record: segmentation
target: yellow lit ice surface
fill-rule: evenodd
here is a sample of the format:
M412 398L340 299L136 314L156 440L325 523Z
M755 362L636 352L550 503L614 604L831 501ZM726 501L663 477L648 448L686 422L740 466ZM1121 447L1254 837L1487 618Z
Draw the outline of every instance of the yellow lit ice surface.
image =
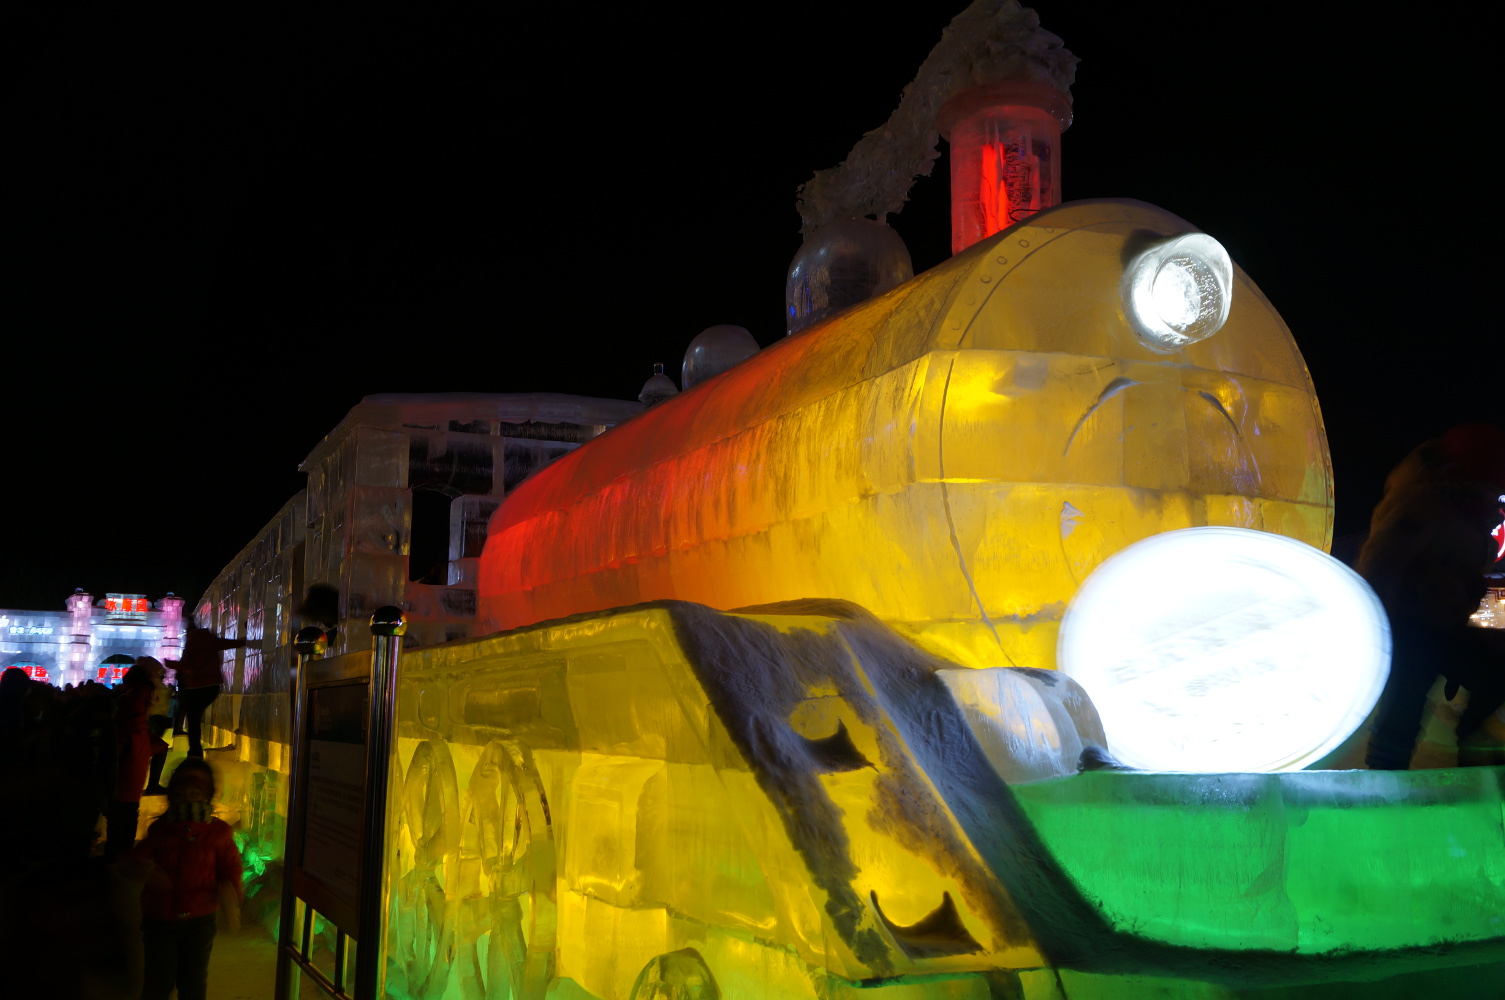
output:
M1146 239L1193 230L1175 216L1139 202L1101 201L1066 204L997 235L894 290L779 344L600 437L524 482L495 514L482 563L479 604L483 624L498 629L656 599L683 599L727 609L805 598L840 598L862 605L931 650L971 666L1053 666L1056 630L1065 604L1088 573L1108 556L1147 535L1194 525L1230 525L1278 532L1325 549L1330 542L1332 490L1326 438L1308 373L1287 328L1251 281L1235 269L1230 316L1218 334L1172 354L1155 353L1140 342L1124 317L1121 290L1126 261Z
M438 997L452 984L469 983L465 997L536 996L557 977L554 997L823 997L863 980L922 972L945 979L961 972L1041 964L1028 930L865 689L855 656L829 617L724 616L692 604L617 612L404 655L399 693L399 757L404 775L390 817L402 859L392 877L394 919L389 947L389 989L395 996ZM700 976L718 992L651 992L655 977L683 985ZM939 910L944 918L906 944L902 929ZM959 986L924 996L988 996Z
M1291 986L1281 997L1443 995L1505 969L1505 841L1501 832L1500 770L1197 775L1098 772L1009 785L991 765L939 670L947 667L856 607L827 601L735 615L674 601L596 614L403 654L399 672L397 775L389 805L391 924L386 950L389 995L417 1000L500 998L611 1000L1055 999L1069 997L1242 997L1241 985ZM1420 993L1372 992L1405 974L1430 975ZM1348 980L1370 993L1330 992Z

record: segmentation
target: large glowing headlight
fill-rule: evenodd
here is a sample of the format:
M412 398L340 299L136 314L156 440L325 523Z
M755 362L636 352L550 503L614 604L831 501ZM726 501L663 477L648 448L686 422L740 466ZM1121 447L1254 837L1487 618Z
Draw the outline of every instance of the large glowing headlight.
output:
M1389 672L1389 623L1375 594L1353 571L1322 551L1279 535L1231 527L1201 527L1168 532L1140 541L1109 558L1088 577L1064 615L1058 645L1058 666L1085 688L1100 716L1110 752L1128 765L1158 771L1240 772L1301 769L1321 760L1361 726L1377 701Z
M1139 253L1127 267L1124 289L1125 311L1138 336L1150 349L1170 353L1214 335L1223 325L1228 317L1232 293L1232 262L1220 242L1203 233L1190 233L1161 240Z

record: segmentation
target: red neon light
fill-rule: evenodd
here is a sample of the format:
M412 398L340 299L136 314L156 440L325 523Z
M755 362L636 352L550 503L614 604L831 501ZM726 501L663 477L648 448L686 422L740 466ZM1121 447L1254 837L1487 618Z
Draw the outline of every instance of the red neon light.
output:
M115 611L123 613L144 613L148 611L148 601L144 598L125 598L121 599L107 598L105 602L105 610L110 611Z
M145 620L147 613L151 610L149 600L143 595L107 594L103 604L108 616L117 619Z
M978 204L985 238L1010 226L1036 212L1059 202L1059 197L1051 182L1051 136L1036 135L1047 130L1022 127L985 142L976 154L980 174Z
M1497 547L1496 562L1505 560L1505 520L1501 520L1503 522L1492 531L1492 537L1496 543ZM1502 518L1505 518L1505 508L1502 508L1499 512Z

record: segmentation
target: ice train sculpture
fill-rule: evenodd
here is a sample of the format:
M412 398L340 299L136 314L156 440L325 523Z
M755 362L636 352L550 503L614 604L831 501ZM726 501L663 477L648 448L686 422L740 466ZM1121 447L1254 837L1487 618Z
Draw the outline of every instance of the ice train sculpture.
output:
M1111 739L1084 689L1052 667L1059 616L1093 568L1141 538L1193 525L1257 528L1325 548L1331 525L1331 481L1321 421L1306 370L1280 318L1242 273L1195 249L1211 243L1173 215L1140 203L1098 200L1045 210L880 297L813 326L580 447L521 484L494 514L482 562L481 611L497 634L405 652L397 681L397 796L390 801L388 988L394 996L595 1000L1178 997L1459 995L1505 966L1505 837L1499 769L1435 772L1159 773L1116 769L1098 750ZM1167 306L1151 274L1148 309L1193 302L1177 326L1201 337L1167 344L1136 303L1147 259L1179 281Z
M1134 314L1133 263L1196 229L1162 209L1131 201L1088 201L1045 210L884 294L766 349L733 369L674 397L537 473L513 492L493 516L480 570L479 614L484 627L504 629L571 614L661 599L690 600L724 609L814 596L861 604L927 649L971 666L1051 667L1061 611L1085 576L1109 555L1148 535L1183 526L1226 525L1274 531L1325 549L1331 536L1332 488L1327 443L1310 379L1293 339L1274 309L1240 270L1191 288L1192 308L1227 314L1216 334L1178 348L1150 340Z
M358 970L381 969L387 995L415 1000L1026 1000L1483 996L1505 979L1505 801L1499 768L1420 772L1312 771L1354 731L1383 685L1389 634L1372 592L1328 556L1334 498L1328 447L1311 379L1285 323L1215 239L1161 208L1125 199L1060 203L1059 135L1070 123L1074 57L1015 0L975 0L947 29L886 124L800 190L807 243L790 274L790 337L759 352L740 329L700 339L681 394L661 374L639 399L649 407L509 487L489 523L476 589L479 638L400 648L397 609L384 609L382 657L346 652L331 677L371 676L369 760L382 779L366 786L386 826L369 826L362 882L381 883L354 949ZM917 277L884 214L896 212L949 129L955 256ZM1125 719L1155 738L1119 741L1132 770L1111 755ZM1318 569L1290 574L1262 551L1279 549ZM1356 628L1332 628L1317 612L1341 606ZM1196 553L1152 574L1159 553Z

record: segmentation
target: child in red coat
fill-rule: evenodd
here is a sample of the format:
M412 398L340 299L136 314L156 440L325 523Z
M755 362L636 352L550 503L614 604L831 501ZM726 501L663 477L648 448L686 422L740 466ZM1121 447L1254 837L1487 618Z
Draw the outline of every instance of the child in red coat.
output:
M182 760L168 781L168 810L150 826L144 838L136 845L132 856L142 864L145 883L142 895L145 978L142 1000L166 1000L176 986L179 1000L205 1000L208 968L216 927L216 911L224 905L227 929L238 930L242 866L230 826L211 815L215 785L212 769L199 758Z

